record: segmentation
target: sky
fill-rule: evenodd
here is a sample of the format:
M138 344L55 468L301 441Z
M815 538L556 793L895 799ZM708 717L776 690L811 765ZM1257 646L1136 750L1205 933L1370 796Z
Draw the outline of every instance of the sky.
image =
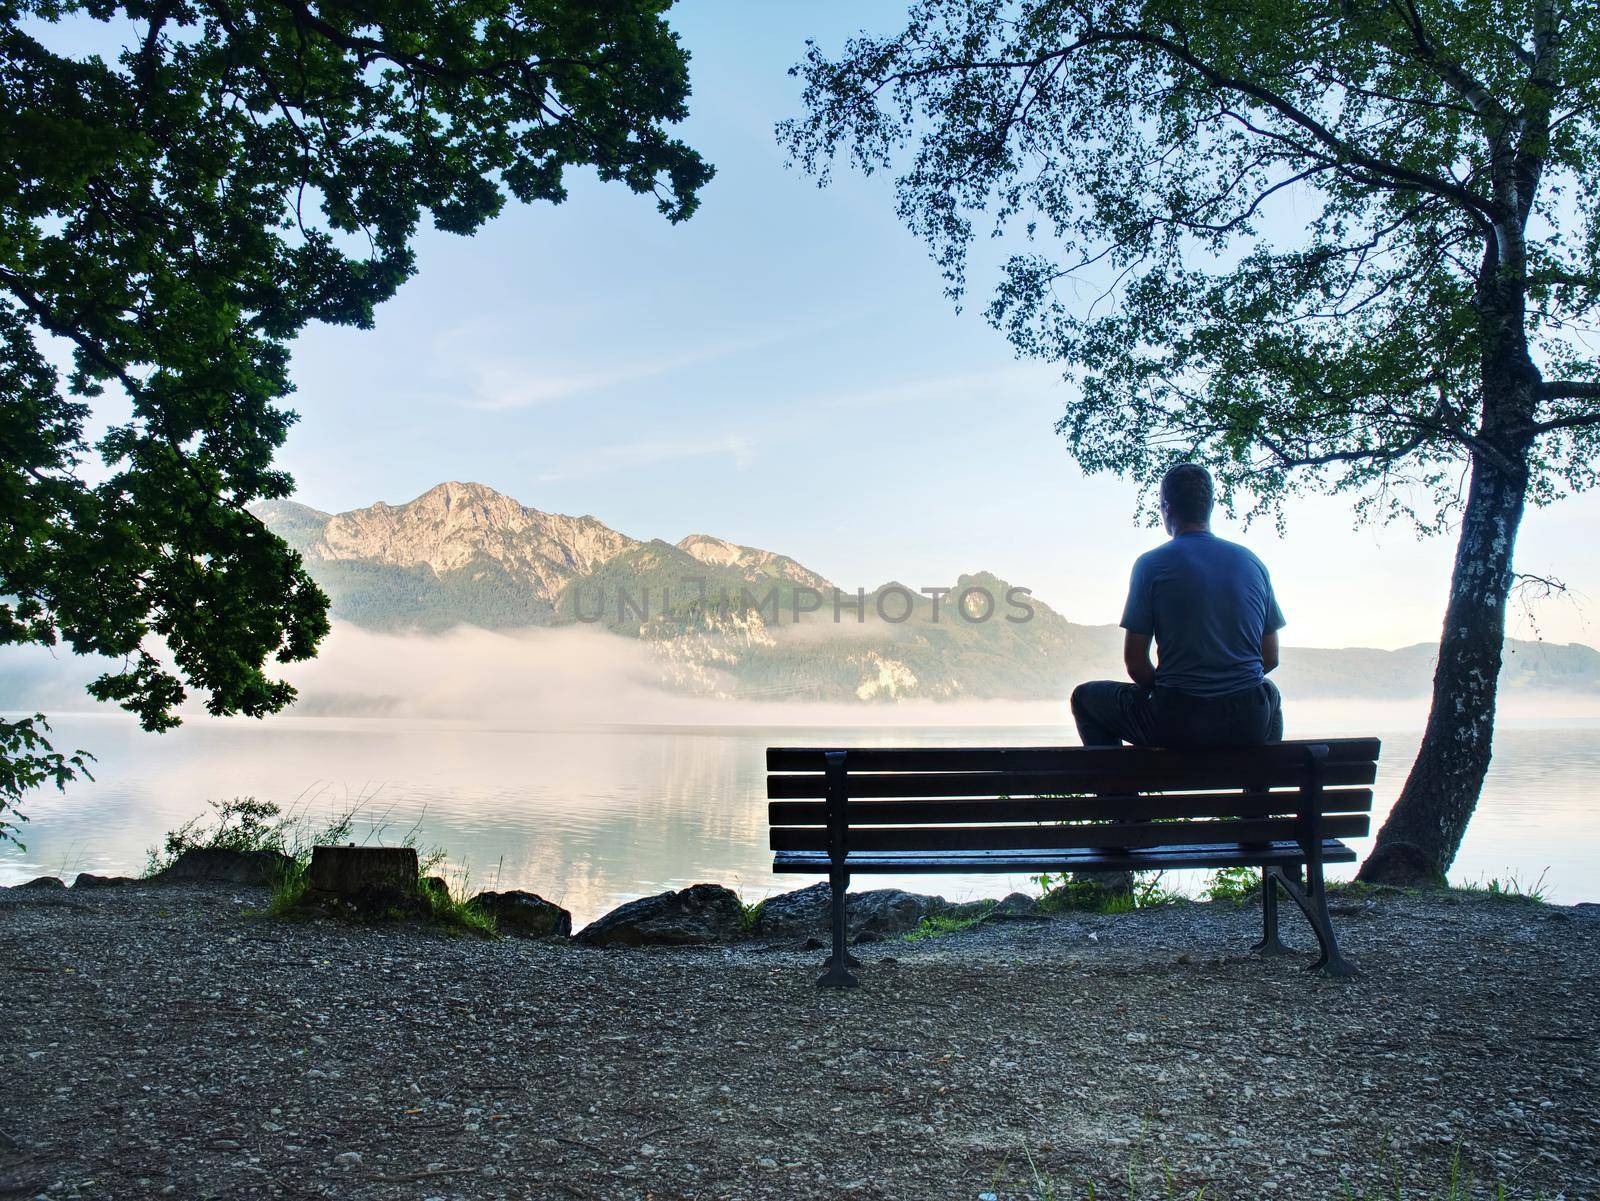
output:
M471 239L428 231L419 238L419 272L365 331L317 327L301 336L293 358L298 423L281 455L304 503L329 510L408 501L442 480L481 481L543 511L592 515L638 539L704 533L786 553L850 590L896 580L917 587L949 584L960 573L986 569L1031 590L1075 622L1116 622L1132 558L1161 538L1139 519L1133 485L1111 476L1083 476L1051 428L1070 397L1055 368L1018 359L978 312L991 279L977 278L968 311L956 312L924 247L894 216L891 179L840 171L826 190L787 163L772 127L799 110L799 82L787 75L809 36L832 50L857 29L892 30L903 4L685 0L669 16L691 54L691 116L680 133L718 168L693 219L670 226L649 199L575 173L566 204L511 208ZM1284 538L1264 524L1245 531L1219 515L1217 532L1249 543L1269 564L1288 623L1286 643L1391 647L1437 639L1453 549L1450 538L1419 541L1408 527L1354 528L1348 499L1315 499L1292 504ZM1518 570L1564 579L1569 595L1512 612L1513 635L1599 643L1600 552L1592 539L1600 498L1589 495L1529 514L1518 550Z

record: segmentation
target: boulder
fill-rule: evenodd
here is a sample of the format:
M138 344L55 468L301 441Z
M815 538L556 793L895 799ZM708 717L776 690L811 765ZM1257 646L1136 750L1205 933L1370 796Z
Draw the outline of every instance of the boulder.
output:
M1107 899L1122 895L1132 895L1134 880L1132 871L1109 870L1111 871L1088 871L1071 873L1071 880L1089 890L1091 894Z
M39 890L49 890L62 889L66 887L63 881L56 877L48 876L42 876L14 886L16 889Z
M533 938L567 938L571 936L571 915L565 909L530 892L513 890L502 892L481 892L470 903L494 918L498 933Z
M698 884L689 888L639 899L625 904L594 921L575 936L576 941L593 946L683 945L725 942L737 937L743 932L743 910L737 895L721 885Z
M137 878L125 876L101 876L88 873L79 873L72 886L75 889L88 889L117 887L140 882Z
M1000 900L984 899L951 904L941 912L943 916L959 919L982 918L987 921L1042 921L1047 919L1038 912L1038 903L1035 898L1020 892L1014 892Z
M208 847L187 849L168 867L155 875L153 879L165 884L214 882L240 884L272 885L294 868L294 860L280 852L264 850L241 851L222 848Z
M952 907L941 897L909 893L896 889L882 889L849 894L846 906L847 933L854 938L865 932L886 936L914 930L926 916L949 911ZM750 933L760 937L785 937L826 932L831 928L832 910L831 888L826 882L767 899Z
M1021 892L1014 892L999 900L989 915L989 920L1007 921L1021 921L1040 920L1043 915L1038 914L1038 903L1037 899Z

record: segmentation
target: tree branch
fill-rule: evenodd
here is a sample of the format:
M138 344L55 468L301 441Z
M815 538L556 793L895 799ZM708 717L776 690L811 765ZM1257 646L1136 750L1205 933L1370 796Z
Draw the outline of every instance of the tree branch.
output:
M1544 400L1573 399L1600 400L1600 382L1592 381L1559 380L1557 381L1544 381L1539 387L1539 397ZM1600 422L1600 414L1596 414L1591 420Z

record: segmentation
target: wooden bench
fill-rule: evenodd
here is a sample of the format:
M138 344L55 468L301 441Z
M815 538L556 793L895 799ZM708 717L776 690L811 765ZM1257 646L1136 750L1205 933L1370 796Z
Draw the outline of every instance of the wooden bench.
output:
M1260 747L1197 752L1124 747L1112 748L769 748L767 789L775 872L827 874L832 888L832 951L818 986L853 987L858 983L845 944L846 890L854 874L1027 873L1251 866L1261 868L1264 934L1254 948L1265 955L1287 953L1278 936L1278 888L1298 903L1315 932L1321 953L1311 967L1329 976L1356 973L1340 953L1325 903L1324 864L1355 861L1355 852L1339 840L1367 835L1380 742L1374 738L1283 742Z

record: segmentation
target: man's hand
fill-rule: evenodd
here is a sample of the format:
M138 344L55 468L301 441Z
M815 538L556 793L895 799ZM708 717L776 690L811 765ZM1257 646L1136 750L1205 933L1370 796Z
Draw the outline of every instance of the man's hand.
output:
M1130 678L1135 684L1148 691L1154 687L1156 678L1156 670L1151 660L1150 653L1152 642L1152 635L1127 631L1125 635L1124 654L1125 667Z
M1279 664L1279 636L1277 631L1269 631L1263 634L1261 644L1261 656L1263 673L1271 673Z

